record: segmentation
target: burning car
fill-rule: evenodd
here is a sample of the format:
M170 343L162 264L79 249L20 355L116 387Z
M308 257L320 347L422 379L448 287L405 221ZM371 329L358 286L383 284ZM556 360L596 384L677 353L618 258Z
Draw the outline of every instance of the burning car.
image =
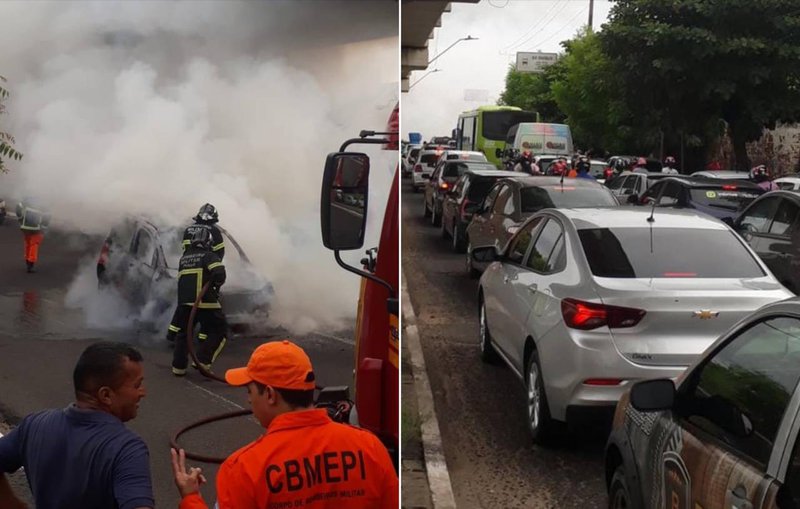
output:
M178 265L182 253L181 240L186 225L160 227L145 218L127 218L110 231L102 247L97 263L97 275L100 286L116 288L131 305L147 309L146 316L159 317L171 312L176 303ZM220 298L230 326L237 327L263 322L267 318L274 293L272 285L264 276L257 272L240 246L228 232L221 228L226 246L225 262L228 279L222 289Z

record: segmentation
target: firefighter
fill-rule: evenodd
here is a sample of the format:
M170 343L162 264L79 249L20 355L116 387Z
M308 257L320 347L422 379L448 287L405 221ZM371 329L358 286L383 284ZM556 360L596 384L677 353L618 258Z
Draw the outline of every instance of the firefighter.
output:
M399 506L398 480L390 457L385 447L375 435L368 431L332 421L326 409L314 409L315 374L309 358L302 348L286 339L263 344L254 351L245 367L227 370L224 378L231 386L247 387L248 400L254 416L267 431L262 436L229 456L221 466L216 478L217 508L222 509L252 509L302 507L312 509L395 509ZM181 496L180 509L208 509L198 487L205 481L200 468L186 469L184 450L171 450L174 480Z
M197 352L198 360L206 370L210 370L212 364L226 343L227 323L219 298L220 287L224 284L226 277L225 269L219 257L212 250L212 238L209 228L200 228L195 230L189 244L179 262L178 304L168 331L167 339L175 342L172 365L172 373L177 376L184 376L187 370L188 358L186 329L192 307L203 286L210 281L210 286L199 304L193 324L200 324L199 345Z
M36 272L34 266L38 259L38 253L39 247L43 239L44 233L49 225L50 216L40 209L34 208L30 199L26 199L17 205L16 209L16 213L24 239L25 259L28 273Z
M182 245L184 252L188 246L193 235L198 229L209 229L212 239L212 250L219 258L221 262L224 257L225 251L224 240L220 231L216 224L219 220L217 211L215 207L209 203L205 203L199 210L197 215L192 219L196 222L185 229L183 236Z

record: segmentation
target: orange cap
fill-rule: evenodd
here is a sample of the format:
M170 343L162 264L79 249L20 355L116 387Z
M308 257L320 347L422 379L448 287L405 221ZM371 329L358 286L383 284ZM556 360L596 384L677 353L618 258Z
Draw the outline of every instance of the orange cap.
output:
M264 343L258 347L252 354L246 367L231 369L226 371L225 378L230 385L237 386L242 386L254 381L277 388L296 390L312 390L316 387L313 369L309 358L302 348L287 340Z

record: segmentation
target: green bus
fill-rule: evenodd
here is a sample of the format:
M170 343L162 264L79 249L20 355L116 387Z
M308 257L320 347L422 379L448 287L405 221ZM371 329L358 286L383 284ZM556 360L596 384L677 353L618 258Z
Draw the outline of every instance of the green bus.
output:
M539 116L537 112L524 111L517 107L505 106L481 106L474 110L462 113L459 117L456 132L457 148L461 150L480 151L484 153L489 161L500 167L501 163L502 153L506 146L506 139L509 129L515 125L524 122L539 122Z

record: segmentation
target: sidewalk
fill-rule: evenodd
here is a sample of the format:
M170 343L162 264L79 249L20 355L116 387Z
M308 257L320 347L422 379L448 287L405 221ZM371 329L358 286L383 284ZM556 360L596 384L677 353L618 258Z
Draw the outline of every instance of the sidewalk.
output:
M401 347L402 369L401 437L402 445L401 469L402 487L402 507L408 509L433 509L425 466L421 432L421 420L418 413L417 396L414 386L414 382L409 350L404 340Z
M452 509L456 507L449 474L444 456L442 441L429 380L415 313L410 299L403 274L401 286L401 295L403 324L401 353L402 357L402 444L401 472L402 480L402 507L410 509Z

